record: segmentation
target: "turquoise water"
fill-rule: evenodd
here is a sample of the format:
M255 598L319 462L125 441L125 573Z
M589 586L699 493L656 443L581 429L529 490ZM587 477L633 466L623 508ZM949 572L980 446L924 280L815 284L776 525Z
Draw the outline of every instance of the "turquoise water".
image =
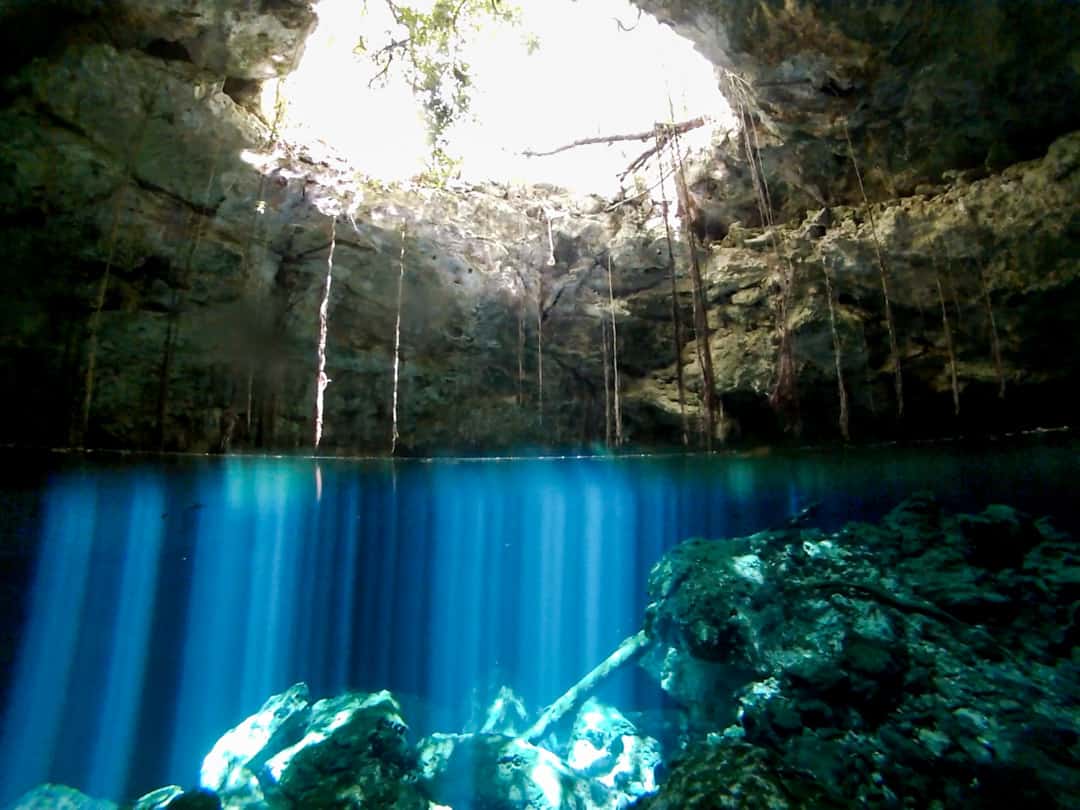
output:
M829 531L852 519L875 520L913 490L930 490L952 509L975 510L993 502L1008 502L1076 532L1080 446L1066 434L972 447L955 445L779 455L370 462L284 458L174 458L6 454L1 486L3 711L0 804L40 781L62 782L113 800L129 798L166 783L194 784L202 757L225 730L259 707L266 697L304 679L316 695L388 688L401 698L414 733L459 730L502 683L514 688L534 712L552 701L640 626L648 570L666 549L688 536L726 537L777 527L810 504L818 504L811 522ZM664 697L644 673L624 672L605 687L604 697L626 709L663 706Z

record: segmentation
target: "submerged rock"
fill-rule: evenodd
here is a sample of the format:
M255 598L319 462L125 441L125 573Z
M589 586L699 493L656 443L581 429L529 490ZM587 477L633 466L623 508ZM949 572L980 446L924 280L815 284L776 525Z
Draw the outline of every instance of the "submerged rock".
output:
M402 719L400 706L388 691L368 695L353 693L318 701L312 708L306 731L300 740L267 761L262 775L269 806L275 808L328 808L377 807L398 810L426 810L428 804L412 783L413 753L406 739L407 727Z
M496 734L434 734L420 742L419 749L419 774L421 788L435 803L455 807L494 807L527 810L587 810L607 806L607 791L600 785L580 776L552 752L519 739Z
M601 783L611 791L611 807L625 807L639 797L656 791L656 769L661 763L660 745L656 740L641 734L633 724L617 709L591 698L583 704L574 722L568 747L567 763L572 769Z
M259 710L221 737L203 762L200 774L200 785L221 795L227 808L240 808L259 804L264 798L258 775L263 765L272 757L302 736L309 713L309 692L306 684L298 683L285 692L269 698Z
M655 646L642 662L668 693L686 707L694 740L650 807L966 806L1012 803L1065 807L1080 806L1080 718L1074 708L1080 695L1080 667L1065 639L1073 637L1080 567L1074 544L1047 524L998 505L978 515L947 516L930 497L920 496L901 504L877 525L852 524L829 536L815 529L775 531L724 541L689 540L669 552L652 570L646 629ZM733 779L722 785L715 775L719 768Z
M61 785L45 784L34 788L19 798L8 810L119 810L119 806L114 802L90 797L73 788Z

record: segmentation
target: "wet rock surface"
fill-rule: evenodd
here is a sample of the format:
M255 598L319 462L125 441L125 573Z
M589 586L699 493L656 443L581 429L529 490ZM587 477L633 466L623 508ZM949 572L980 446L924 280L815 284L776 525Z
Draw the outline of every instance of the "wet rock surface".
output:
M1073 709L1080 685L1074 645L1078 563L1074 542L1049 524L1000 505L976 515L945 515L930 497L916 497L900 505L878 525L853 524L830 536L813 529L768 532L734 540L685 542L664 557L651 573L647 630L657 643L643 663L667 691L688 709L697 735L651 805L655 807L1004 806L1021 803L1070 808L1080 797L1080 724ZM739 805L739 795L754 796L753 803ZM740 775L733 784L724 778L729 771Z
M678 444L682 434L676 368L683 370L692 439L701 446L702 386L693 332L688 244L676 236L677 304L687 342L677 360L661 207L644 198L619 204L551 189L482 184L408 190L372 184L325 149L278 142L254 102L263 81L291 70L314 16L305 3L2 3L3 30L24 32L9 50L0 108L0 225L10 268L0 283L0 381L20 394L0 402L0 441L16 444L220 452L311 447L319 303L333 234L336 244L328 349L325 451L384 454L389 448L397 280L402 228L406 234L399 411L404 452L484 452L523 445L588 447L605 436L603 324L610 317L605 267L612 260L625 434L641 447ZM641 0L739 80L724 79L728 94L756 134L778 229L765 233L740 133L722 134L687 170L698 213L686 212L700 237L717 395L725 407L716 434L727 441L835 440L841 435L839 383L844 385L852 439L990 433L1073 422L1067 397L1080 355L1068 316L1080 303L1077 209L1080 156L1075 7L1068 3L840 4L824 2ZM775 408L781 338L790 335L795 382L782 409ZM849 134L874 209L865 209L848 149ZM889 290L894 337L888 335L880 264ZM894 389L897 365L903 378L904 415Z

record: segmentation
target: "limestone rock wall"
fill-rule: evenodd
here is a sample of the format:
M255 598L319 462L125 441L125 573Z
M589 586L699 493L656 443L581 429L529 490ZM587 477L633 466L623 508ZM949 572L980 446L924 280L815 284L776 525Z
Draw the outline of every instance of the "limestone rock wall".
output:
M625 434L642 447L679 444L681 431L667 246L661 210L646 199L621 203L570 196L556 189L476 185L412 192L369 183L328 151L278 142L251 103L262 79L291 69L314 17L307 3L168 3L1 3L0 22L26 32L6 53L0 108L0 218L7 269L0 277L0 443L184 450L304 449L311 446L319 305L334 241L323 449L332 453L384 453L389 448L394 335L402 230L405 234L399 414L404 452L480 452L524 446L593 446L606 438L604 336L610 322L607 269L611 263ZM726 85L760 140L778 228L764 232L740 139L729 135L692 163L689 179L706 221L698 221L718 392L725 408L717 433L724 440L833 439L839 436L836 358L825 285L828 271L853 438L952 433L1065 423L1077 352L1070 319L1077 300L1077 162L1075 54L1065 7L1053 25L1040 4L877 4L856 10L825 3L643 3L741 78ZM681 355L691 444L700 445L701 383L693 332L688 247L676 229L677 304L686 339ZM778 360L780 282L789 258L794 278L785 320L792 340L798 406L778 415L770 405ZM905 418L899 420L876 248L885 263L905 394ZM845 124L873 199L873 222L857 191Z

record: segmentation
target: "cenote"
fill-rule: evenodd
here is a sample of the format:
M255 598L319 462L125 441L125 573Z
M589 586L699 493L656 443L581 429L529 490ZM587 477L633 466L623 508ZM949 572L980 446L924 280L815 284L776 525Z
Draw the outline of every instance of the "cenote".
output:
M196 785L203 758L226 731L297 682L307 683L312 699L391 690L414 739L437 732L478 732L502 688L512 689L525 714L500 720L524 727L643 625L650 568L685 538L730 538L809 527L817 539L854 521L877 522L913 492L930 492L946 512L980 512L989 504L1007 502L1066 531L1077 528L1074 493L1080 455L1072 437L1052 434L973 446L954 445L754 454L387 461L269 457L154 457L6 454L4 493L5 600L4 801L42 782L61 782L97 796L134 797L165 784ZM628 665L611 675L594 693L673 747L689 730L678 726L684 711L643 668ZM564 718L548 745L565 745L571 722Z
M765 810L1080 807L1080 582L1076 394L1080 361L1080 4L1067 0L835 3L818 0L17 0L0 4L0 627L0 806L6 810Z

